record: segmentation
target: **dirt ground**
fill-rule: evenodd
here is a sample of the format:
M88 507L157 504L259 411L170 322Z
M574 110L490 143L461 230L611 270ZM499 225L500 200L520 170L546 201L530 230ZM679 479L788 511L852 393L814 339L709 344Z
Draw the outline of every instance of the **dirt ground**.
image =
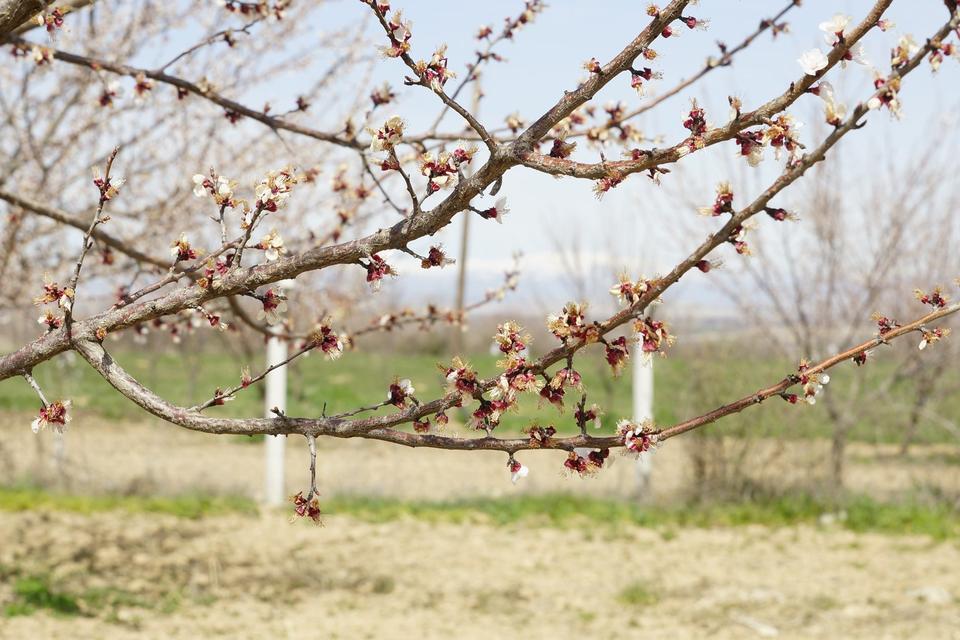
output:
M52 567L59 585L114 587L151 599L183 593L183 604L169 614L121 606L112 618L56 617L43 613L0 620L1 638L452 638L871 638L960 638L960 609L954 599L960 592L960 550L955 542L932 544L928 539L853 533L804 527L772 530L760 527L679 531L674 537L634 527L614 531L428 523L410 520L376 525L333 516L322 529L303 523L289 525L281 514L188 521L158 516L41 514L25 513L0 518L1 562Z
M831 525L778 528L750 527L661 530L621 525L550 527L529 523L499 527L481 522L457 524L405 519L375 524L332 514L321 528L287 521L287 513L265 510L258 516L235 515L193 520L115 512L87 516L54 512L0 513L0 565L49 576L53 585L70 593L101 592L123 595L95 616L60 617L44 612L0 619L0 638L345 638L821 638L960 638L960 543L917 537L853 533ZM70 425L60 477L67 490L172 494L194 489L257 496L262 480L262 446L190 433L158 423L120 424L80 418ZM579 494L626 497L633 491L633 464L622 458L595 479L563 478L560 453L526 453L531 476L516 486L510 485L503 455L423 451L365 442L323 441L319 454L320 482L324 496L348 493L430 499L564 490ZM851 485L874 494L932 484L955 492L960 482L950 449L923 448L907 461L889 457L890 450L861 446L851 450ZM0 483L58 474L53 435L32 436L28 416L0 416ZM654 500L667 503L681 494L691 475L685 442L670 443L655 453ZM818 473L825 451L816 444L796 442L775 456L759 455L776 475ZM294 438L288 445L288 489L303 488L307 447ZM12 585L0 582L0 602L10 600Z

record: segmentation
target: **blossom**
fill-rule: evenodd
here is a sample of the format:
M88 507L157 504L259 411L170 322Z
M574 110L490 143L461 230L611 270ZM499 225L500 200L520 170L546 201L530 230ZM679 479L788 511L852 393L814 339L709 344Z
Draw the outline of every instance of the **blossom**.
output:
M869 61L865 55L862 43L858 43L845 51L841 59L841 67L846 68L847 61L852 61L865 66L869 66Z
M612 368L614 376L618 376L621 372L626 361L629 356L629 350L626 337L622 336L606 344L605 355L607 362Z
M868 108L874 110L886 106L894 117L898 118L902 115L898 95L900 84L900 79L895 77L888 82L885 78L878 75L875 77L874 86L879 92L869 100L867 104Z
M836 102L833 87L829 82L823 81L817 86L817 95L825 102L825 119L827 123L835 127L840 126L847 114L847 109L846 105Z
M268 234L264 236L256 246L256 248L264 251L264 257L269 261L275 261L283 254L287 252L282 238L276 229L272 229Z
M34 19L37 25L45 28L49 34L53 34L57 29L62 28L64 21L64 14L70 10L64 7L56 7L38 14Z
M691 108L687 114L683 124L684 128L688 129L694 137L701 137L706 131L708 126L705 117L705 110L698 105L697 101L694 98L691 102Z
M820 49L812 49L803 53L797 61L807 75L816 76L823 69L827 66L829 62L827 58Z
M404 379L393 382L390 386L387 393L387 402L399 408L405 407L407 399L413 396L415 389L409 379Z
M819 24L819 29L825 32L824 39L828 45L833 46L844 41L846 27L851 21L853 17L838 13L829 20Z
M212 189L213 184L207 177L202 174L195 174L192 179L195 186L194 185L193 193L195 197L202 197L207 194L208 189Z
M872 315L872 319L878 324L879 334L882 337L894 329L900 326L900 323L876 312Z
M683 16L681 15L679 19L690 29L705 30L709 29L710 20L700 19L690 16Z
M528 433L531 446L539 447L544 446L549 444L551 439L557 432L555 427L551 425L546 427L535 425L529 428Z
M802 123L794 120L789 114L783 113L770 121L768 128L763 131L764 141L774 148L776 159L780 158L781 150L787 150L792 159L798 153L801 146L797 136L797 131L802 127Z
M31 50L34 61L38 66L46 65L51 63L53 59L53 50L47 47L38 45L34 45Z
M508 115L505 119L506 126L510 129L512 133L516 133L525 126L525 121L516 113Z
M508 469L511 474L511 481L515 484L520 479L527 477L529 473L529 468L512 458L508 462Z
M307 339L309 343L321 350L329 360L336 360L342 355L344 347L343 339L335 333L333 329L326 324L322 324L309 334Z
M113 107L114 99L118 97L120 93L119 83L110 80L104 87L98 99L98 104L102 107Z
M217 387L214 392L213 403L216 406L221 406L228 402L235 400L235 395L227 395L225 391L219 387Z
M799 219L797 215L782 208L767 206L769 207L764 207L764 212L776 221L784 221L786 220L795 221Z
M579 372L570 367L565 367L558 370L551 379L549 385L556 389L567 386L582 390L582 378Z
M511 407L515 401L517 394L526 392L539 393L544 387L544 380L530 369L525 359L512 351L505 360L498 362L498 366L503 366L507 369L497 380L496 386L490 392L491 399L505 402Z
M516 323L508 321L508 322L498 325L496 334L494 337L500 351L505 354L518 354L526 349L529 336L523 334L523 328Z
M316 496L312 496L309 500L303 496L302 492L299 492L290 498L295 506L294 513L294 517L306 517L310 519L316 524L320 524L322 515L319 504L319 500Z
M625 178L623 174L613 171L610 172L610 173L599 180L594 184L593 191L597 198L602 198L605 193L619 185ZM688 149L684 145L681 149Z
M386 120L383 126L379 130L367 129L372 137L370 148L371 151L390 151L401 141L403 134L405 124L401 117L395 115Z
M373 291L379 291L381 284L383 278L388 275L396 276L396 272L383 258L374 253L369 259L368 263L364 265L367 271L366 280Z
M749 165L755 167L762 161L764 146L764 137L762 131L745 131L738 133L735 139L736 143L740 148L740 155L746 158Z
M109 201L118 195L120 189L125 182L124 178L119 176L101 177L100 169L96 166L92 168L93 182L100 192L102 201Z
M287 311L287 305L285 296L281 293L276 292L272 289L268 289L263 295L259 297L262 306L258 313L258 319L264 319L270 325L276 324L280 321L281 315Z
M52 302L56 302L61 309L68 311L72 308L72 302L76 292L70 287L61 287L47 276L44 276L43 294L37 297L33 301L35 305L40 305Z
M416 63L416 69L422 81L426 82L436 92L441 92L444 85L449 79L455 77L456 74L448 70L448 60L446 56L447 45L444 44L437 48L429 62L420 61Z
M672 345L675 341L675 337L671 335L665 322L654 320L649 317L634 320L634 330L638 335L638 339L641 345L641 348L644 353L654 353L659 352L663 354L666 348Z
M38 416L32 421L31 426L34 433L37 433L48 425L53 425L53 428L59 433L63 433L67 423L72 419L68 412L71 406L71 400L56 401L46 405L40 411Z
M49 310L46 310L38 319L38 323L46 326L48 331L52 331L61 327L63 323L63 318Z
M559 339L565 342L570 338L592 342L596 342L598 335L594 332L590 332L586 324L584 315L587 306L570 301L563 309L561 314L547 316L547 328Z
M960 59L960 46L953 43L937 43L935 42L930 44L933 48L930 52L928 58L932 71L937 72L945 57L952 57L956 59Z
M289 166L276 171L270 171L255 187L256 204L260 209L272 212L276 211L283 207L289 198L293 187L300 179L293 175L293 170Z
M497 426L499 422L501 412L505 405L502 401L490 401L480 398L478 408L470 414L472 418L471 423L478 430L489 430Z
M170 245L170 255L174 257L175 262L179 262L196 259L198 256L198 252L191 247L190 243L185 234L181 234L179 238Z
M816 396L822 389L824 385L828 384L830 380L830 376L825 373L820 372L814 373L808 372L809 364L807 360L802 360L798 368L799 375L797 379L799 383L803 385L803 397L805 402L811 405L816 404Z
M708 273L712 270L721 267L723 263L719 260L714 260L700 259L695 265L697 269L704 273Z
M380 47L380 52L387 57L399 57L408 52L410 48L409 41L412 35L412 23L409 21L403 21L401 10L396 10L391 17L387 25L388 34L391 44L389 47Z
M924 350L927 346L936 342L949 335L951 329L936 328L931 330L925 328L921 328L922 339L918 346L919 350Z
M919 47L910 35L905 35L900 37L896 46L891 53L891 66L895 68L903 65L909 62L910 58L919 51Z
M701 215L705 215L715 217L725 213L733 213L733 209L732 205L734 194L730 186L729 182L722 182L717 185L716 190L717 195L712 206L699 208L698 211Z
M374 108L387 104L395 98L395 95L389 83L385 83L371 92L370 97L373 107Z
M541 406L543 399L557 407L559 411L563 412L563 401L565 394L565 390L561 387L554 387L550 385L546 385L540 390L539 394L541 398Z
M472 153L459 148L460 153L459 157L464 160L457 161L454 155L448 152L442 152L436 157L431 153L424 153L420 158L420 171L428 180L427 187L428 193L433 193L443 188L451 188L457 184L459 177L458 169L462 161L468 161L472 157Z
M633 70L631 73L631 80L630 85L637 93L641 97L645 95L645 87L644 82L653 79L658 79L662 78L662 73L653 71L650 67L645 67L639 70Z
M567 458L564 462L564 467L570 471L575 472L582 477L586 475L591 475L599 470L603 466L605 461L609 456L609 449L601 449L588 452L584 449L579 449L569 453ZM581 452L587 452L586 457L581 454Z
M930 305L935 308L944 308L948 303L948 298L942 294L942 288L938 286L934 288L931 292L927 293L919 289L915 289L914 293L917 300L924 304Z
M221 331L225 331L229 328L229 324L223 321L221 315L214 313L207 313L200 310L204 315L210 327L215 328Z
M609 289L609 293L615 296L620 304L626 304L631 305L638 301L641 295L649 289L650 283L642 278L638 282L633 282L626 273L621 273L619 277L619 282Z
M510 210L507 206L505 197L500 197L495 202L494 206L486 210L478 211L480 216L486 219L492 219L501 224L502 224L502 217L510 212Z
M213 261L208 259L204 266L203 276L197 282L198 286L205 289L212 287L219 286L223 276L229 271L229 264L226 259L221 257Z
M624 418L617 423L617 433L623 440L626 451L638 454L648 451L657 441L656 431L651 420L645 420L638 424Z
M566 143L564 134L553 140L551 148L548 154L551 157L564 159L570 156L578 144L575 142Z
M599 406L595 403L588 408L584 407L585 408L578 407L574 415L575 420L580 427L585 427L587 423L592 423L594 429L599 429L602 425L601 416L602 418L603 413Z
M728 103L730 106L730 113L729 118L731 121L737 119L741 116L742 104L742 99L736 96L728 96Z
M457 167L463 164L469 164L478 150L478 146L475 144L460 140L454 145L454 150L451 154L451 158Z
M472 396L478 389L478 380L476 372L470 367L468 363L463 362L459 357L455 357L452 361L452 366L445 368L441 367L447 382L447 392L457 394L462 398Z
M202 174L195 174L192 178L194 185L193 194L198 198L207 195L211 195L218 205L232 207L236 206L237 202L233 200L234 193L237 183L223 176L217 176L211 172L211 176L206 176Z
M428 269L432 267L438 267L442 268L449 264L453 264L455 261L447 257L441 246L431 246L426 257L421 260L421 268Z
M142 98L153 89L153 81L147 78L144 73L140 72L135 77L135 83L134 90L138 98Z
M753 229L755 225L750 222L746 222L737 226L733 229L728 237L727 242L733 246L738 254L743 255L751 255L751 250L745 239L747 232Z

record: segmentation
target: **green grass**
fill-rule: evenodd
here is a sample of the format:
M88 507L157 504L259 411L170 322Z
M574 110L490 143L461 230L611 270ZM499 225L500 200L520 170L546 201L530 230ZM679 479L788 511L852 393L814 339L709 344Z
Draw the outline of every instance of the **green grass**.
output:
M290 367L288 415L319 416L325 407L328 415L381 401L393 377L410 377L420 398L433 398L443 393L443 379L437 368L439 356L363 351L348 353L334 363L315 355L298 360ZM656 422L667 425L703 412L777 381L797 363L745 354L722 345L703 350L677 348L669 358L656 360ZM228 354L187 348L177 351L151 353L117 350L114 355L134 376L172 402L189 406L210 398L216 386L229 387L239 382L241 361ZM84 361L59 358L36 367L34 374L51 398L72 398L76 415L95 415L114 420L140 420L149 416L113 390ZM723 421L723 434L804 438L828 436L830 429L823 406L792 406L774 399L759 409L747 411ZM854 440L895 443L901 437L914 383L905 379L890 389L882 407L864 406L849 436ZM599 403L606 411L604 432L609 432L619 418L629 415L631 408L630 375L614 379L598 354L589 351L577 362L591 401ZM518 413L506 413L499 431L513 433L534 423L555 425L566 434L575 429L569 408L561 415L552 406L540 407L536 397L524 398ZM859 376L867 389L876 386L890 371L893 362L879 357L868 367L839 367L825 393L845 394ZM36 412L36 396L23 380L15 378L0 383L0 411ZM212 415L255 416L263 413L259 385L239 393L235 401L208 410ZM917 443L953 441L953 436L935 424L921 422ZM928 408L942 415L960 415L960 394L953 394ZM469 359L484 377L496 374L496 357L484 354ZM955 384L958 373L950 370L945 385ZM262 363L250 362L251 370L256 374ZM567 403L569 407L576 401L572 393Z
M587 526L636 526L662 529L671 533L676 527L728 527L758 524L773 527L816 524L824 513L845 512L846 517L838 520L837 525L854 531L927 535L937 539L944 539L960 534L960 513L943 504L908 500L892 503L880 502L866 496L852 496L839 503L830 503L805 494L790 495L751 502L726 502L657 507L643 506L623 501L555 494L505 498L476 498L448 501L407 501L359 496L334 498L324 503L325 513L332 515L342 514L373 522L385 522L408 517L434 522L470 523L481 522L501 526L513 524L564 527Z
M618 599L622 603L634 607L641 607L653 605L660 599L655 592L650 586L639 582L633 582L619 592Z
M34 510L64 511L88 515L108 511L122 511L133 513L165 514L190 519L240 513L248 515L257 514L257 505L247 498L236 496L219 496L192 494L168 497L155 497L104 495L79 495L55 493L33 487L0 487L0 511L14 512Z
M75 592L56 587L47 574L28 574L22 575L16 570L2 570L0 574L0 578L11 581L12 587L12 597L0 610L4 617L31 615L39 611L44 610L58 616L91 616L106 611L116 612L118 608L140 607L145 609L151 605L131 592L111 587L104 587Z
M408 517L433 522L469 523L474 522L502 526L516 524L554 527L635 526L659 529L667 534L665 540L675 537L676 529L686 527L731 527L757 524L773 527L818 523L822 514L842 512L846 515L835 524L854 531L928 535L939 540L960 534L960 513L945 501L906 498L896 502L882 502L866 496L850 496L837 502L826 501L804 492L744 502L712 502L657 506L646 506L626 501L559 494L545 494L500 498L472 498L444 501L406 500L360 496L342 496L329 499L323 505L325 513L332 516L345 515L371 522L389 522ZM99 495L87 496L58 493L27 487L0 487L0 512L39 510L64 511L88 515L108 511L148 514L165 514L192 519L233 514L253 515L258 507L250 500L242 497L195 495L167 497Z
M67 615L79 615L81 611L81 606L76 597L70 594L53 589L47 578L42 576L29 576L16 579L13 585L14 601L4 605L3 614L8 617L31 614L40 609L46 609L56 614Z
M372 522L388 522L406 518L414 518L431 522L480 523L502 526L515 524L552 527L637 526L662 530L665 542L674 539L677 528L690 527L706 528L757 525L777 527L819 523L821 515L843 513L835 524L854 531L927 535L937 539L945 539L960 534L960 513L946 501L905 498L896 502L882 502L866 496L854 495L835 501L823 500L806 492L748 501L688 503L665 506L646 506L627 501L560 494L541 494L502 498L471 498L443 501L407 500L346 495L328 499L323 505L325 513L332 516L344 515ZM84 496L49 492L38 488L0 487L0 512L39 510L67 511L86 515L115 510L145 514L165 514L192 519L232 514L257 514L257 506L246 498L196 495L168 497L118 496Z

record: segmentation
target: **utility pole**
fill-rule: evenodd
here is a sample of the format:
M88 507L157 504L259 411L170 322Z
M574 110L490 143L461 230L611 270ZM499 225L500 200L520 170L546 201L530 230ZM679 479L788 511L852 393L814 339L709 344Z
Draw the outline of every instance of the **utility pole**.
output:
M265 481L264 502L269 506L280 506L286 501L285 475L285 455L286 435L265 435ZM265 378L264 418L276 418L273 408L278 408L281 412L286 412L287 382L287 367L283 366L270 371ZM266 356L266 368L283 363L288 357L287 342L277 335L272 335L267 339ZM294 280L286 280L279 283L279 289L286 291L293 287ZM281 333L282 323L270 328L273 334Z
M469 229L471 218L470 211L463 216L462 224L461 243L458 261L458 272L455 305L457 316L462 322L464 313L468 250L469 234ZM463 351L463 324L458 324L453 327L453 355L461 355Z
M638 424L653 417L654 386L653 355L643 354L639 349L633 360L633 413L634 421ZM642 499L649 496L653 466L653 457L650 452L643 452L637 459L635 471L635 488L638 497Z
M462 323L464 313L470 223L472 217L471 212L466 211L463 216L461 236L460 251L458 258L458 271L455 301L455 312ZM462 324L458 324L453 328L454 332L452 341L453 353L457 355L462 355L464 346L464 333ZM479 116L479 108L481 99L483 95L479 79L479 70L474 70L475 77L472 101L472 109L474 114ZM465 177L469 177L473 173L468 166L465 172Z

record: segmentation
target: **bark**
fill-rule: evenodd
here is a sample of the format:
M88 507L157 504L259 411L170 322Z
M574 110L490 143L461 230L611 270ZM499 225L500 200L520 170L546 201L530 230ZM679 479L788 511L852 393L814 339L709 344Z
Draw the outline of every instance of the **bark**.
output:
M47 0L0 0L0 37L5 36L12 32L46 8L51 2Z

